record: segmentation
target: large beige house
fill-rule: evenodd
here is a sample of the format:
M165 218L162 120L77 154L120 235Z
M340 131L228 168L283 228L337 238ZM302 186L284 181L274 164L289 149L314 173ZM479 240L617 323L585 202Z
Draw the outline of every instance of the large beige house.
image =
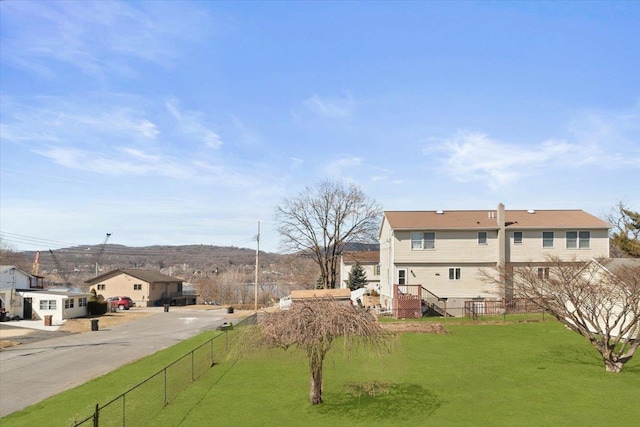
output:
M550 255L569 261L573 259L586 260L609 257L609 224L592 215L581 210L505 210L504 204L499 204L496 210L434 211L385 211L379 233L380 245L380 290L382 307L397 312L402 308L402 300L418 293L422 301L429 300L433 309L441 314L463 315L465 303L474 302L481 310L483 301L500 298L499 291L483 282L478 275L481 269L488 271L502 264L511 267L532 263L540 264L539 274L549 274L545 263ZM405 313L407 317L418 317L415 310L413 314Z
M136 306L151 307L165 304L180 305L186 305L189 301L192 305L195 301L191 302L183 295L182 280L153 270L131 269L117 269L84 282L90 285L90 289L96 291L97 295L101 295L105 298L120 296L128 296L135 302Z

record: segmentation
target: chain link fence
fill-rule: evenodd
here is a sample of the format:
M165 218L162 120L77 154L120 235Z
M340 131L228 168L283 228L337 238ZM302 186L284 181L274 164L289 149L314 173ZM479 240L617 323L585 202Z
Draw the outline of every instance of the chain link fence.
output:
M238 334L236 329L256 322L256 315L251 315L235 325L228 323L223 324L220 328L223 332L197 347L148 378L103 405L97 403L93 414L81 420L74 420L72 426L135 426L145 424L152 415L158 412L168 404L177 398L180 393L212 367L228 353L231 342Z

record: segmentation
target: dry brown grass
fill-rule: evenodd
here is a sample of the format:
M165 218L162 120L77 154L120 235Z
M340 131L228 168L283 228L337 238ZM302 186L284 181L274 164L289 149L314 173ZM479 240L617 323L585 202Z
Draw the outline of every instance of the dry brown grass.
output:
M146 317L153 314L152 312L140 312L126 311L124 312L110 313L100 316L89 318L82 318L68 319L59 329L59 331L64 331L78 333L91 331L91 319L99 319L99 328L102 329L112 327L124 323Z
M387 323L379 323L384 329L393 332L407 332L422 333L445 334L447 333L446 329L440 323L422 322L389 322Z

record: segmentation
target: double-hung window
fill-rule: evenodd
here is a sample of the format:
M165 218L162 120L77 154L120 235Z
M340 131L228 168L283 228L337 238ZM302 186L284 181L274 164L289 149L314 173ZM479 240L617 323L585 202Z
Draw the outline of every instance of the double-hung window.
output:
M411 250L431 249L435 249L435 232L415 232L411 234Z
M543 248L552 248L554 245L554 232L550 231L546 231L542 233L542 244Z
M566 231L566 249L586 249L590 248L590 231Z
M513 236L514 244L522 244L523 242L523 234L521 231L517 231L513 233Z
M449 280L461 280L461 268L449 268Z
M487 243L487 232L485 231L481 231L483 232L478 232L478 244L481 245L486 245Z
M65 299L65 309L74 308L74 299Z

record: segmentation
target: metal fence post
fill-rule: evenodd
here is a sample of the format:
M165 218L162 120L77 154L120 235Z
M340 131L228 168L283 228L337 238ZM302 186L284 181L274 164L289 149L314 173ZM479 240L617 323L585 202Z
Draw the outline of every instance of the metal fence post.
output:
M125 426L126 414L126 393L125 393L121 396L123 397L122 414L122 425L123 427Z
M195 381L195 374L194 369L195 371L194 360L194 351L191 351L191 376L192 382Z
M99 404L96 404L93 420L93 423L94 427L98 427L99 425Z
M167 369L166 366L163 370L164 376L164 406L168 405L167 404Z

